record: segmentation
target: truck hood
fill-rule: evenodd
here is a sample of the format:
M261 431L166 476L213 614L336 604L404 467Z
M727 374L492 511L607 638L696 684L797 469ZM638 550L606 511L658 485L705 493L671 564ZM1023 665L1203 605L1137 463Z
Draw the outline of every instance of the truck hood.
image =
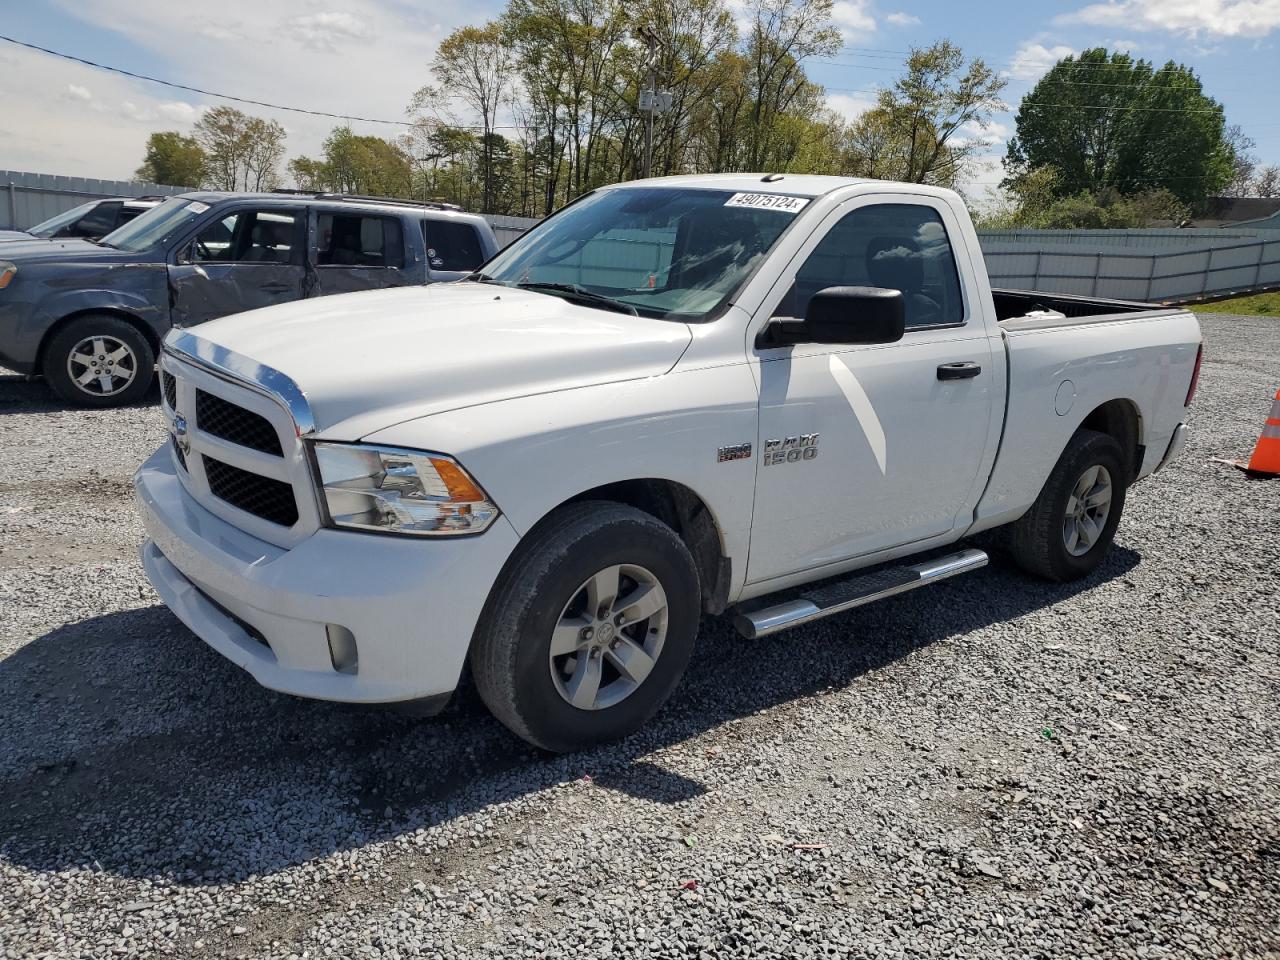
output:
M547 392L661 375L672 368L693 338L685 323L629 315L573 304L557 296L487 284L464 282L329 296L251 311L200 325L194 335L284 373L298 385L309 402L318 433L332 439L353 440L403 421L458 408Z

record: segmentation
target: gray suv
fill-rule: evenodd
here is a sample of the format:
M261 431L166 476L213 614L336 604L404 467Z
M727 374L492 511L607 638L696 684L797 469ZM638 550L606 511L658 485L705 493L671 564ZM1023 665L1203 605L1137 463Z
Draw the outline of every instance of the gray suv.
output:
M171 327L184 327L226 315L308 297L461 279L498 251L494 234L484 218L436 205L329 194L238 194L198 192L172 197L96 242L82 239L6 243L0 246L0 364L22 373L42 373L52 388L68 402L101 407L135 402L151 387L159 341Z

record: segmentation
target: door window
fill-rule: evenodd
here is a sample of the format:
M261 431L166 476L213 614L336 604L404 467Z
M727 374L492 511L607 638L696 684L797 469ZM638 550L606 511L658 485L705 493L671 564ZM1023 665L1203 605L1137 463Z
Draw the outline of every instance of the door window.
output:
M100 203L91 211L82 217L74 224L67 228L61 235L76 237L97 238L105 236L115 229L116 222L122 203L117 201Z
M395 218L358 214L323 212L318 215L317 264L322 266L365 267L402 267L404 261L403 242L400 221Z
M803 318L810 298L821 289L836 286L869 286L901 290L904 297L907 329L964 323L964 306L953 250L941 218L932 207L913 204L880 204L860 208L843 217L825 236L797 272L794 284L775 311L775 316Z
M193 262L271 263L284 265L296 263L299 255L298 234L299 214L294 211L266 210L245 210L241 209L215 221L200 232L192 243L189 258Z
M420 221L429 267L434 270L447 271L470 271L480 266L486 259L478 233L472 225L449 220L424 218Z

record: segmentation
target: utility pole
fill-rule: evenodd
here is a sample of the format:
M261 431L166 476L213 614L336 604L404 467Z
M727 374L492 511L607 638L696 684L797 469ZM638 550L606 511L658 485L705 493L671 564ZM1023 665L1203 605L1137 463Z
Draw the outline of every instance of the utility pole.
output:
M657 36L651 27L646 25L638 28L637 32L646 45L647 51L645 62L648 72L647 103L645 98L646 91L641 91L641 109L645 111L644 144L641 178L651 177L652 161L654 115L657 105Z

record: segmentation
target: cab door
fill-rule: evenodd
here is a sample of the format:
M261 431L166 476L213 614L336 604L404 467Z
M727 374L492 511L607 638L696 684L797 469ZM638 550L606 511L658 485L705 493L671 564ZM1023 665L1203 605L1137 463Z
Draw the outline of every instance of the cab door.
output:
M757 484L747 581L754 583L805 571L948 533L968 520L982 490L979 474L987 447L999 382L992 368L997 359L973 290L964 287L951 240L961 234L952 210L940 200L897 196L855 199L833 211L798 254L765 304L771 317L802 319L811 295L830 286L870 286L902 290L906 311L906 334L898 343L854 346L804 343L789 347L753 347L760 391Z
M264 208L244 207L231 209L201 227L194 237L179 247L175 260L168 268L173 321L178 327L195 324L230 314L300 299L304 288L305 215L301 209L273 207Z

